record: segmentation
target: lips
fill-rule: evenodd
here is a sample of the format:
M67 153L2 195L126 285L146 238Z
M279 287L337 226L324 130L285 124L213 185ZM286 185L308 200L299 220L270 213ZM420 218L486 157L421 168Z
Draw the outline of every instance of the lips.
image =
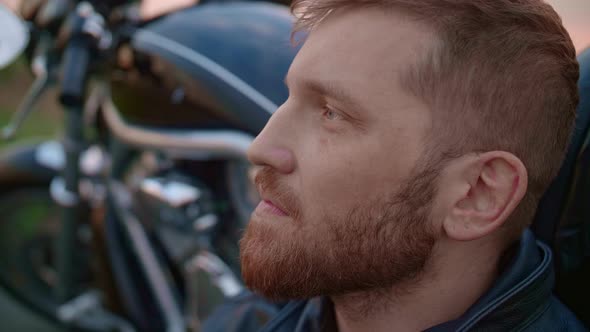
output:
M295 195L287 185L281 182L279 174L270 167L263 167L258 168L254 176L254 183L261 199L262 200L256 209L258 213L275 216L288 216L292 218L296 218L298 214L297 211L298 203Z
M272 201L270 200L266 199L262 200L256 210L260 210L268 214L270 214L278 216L288 216L287 212Z

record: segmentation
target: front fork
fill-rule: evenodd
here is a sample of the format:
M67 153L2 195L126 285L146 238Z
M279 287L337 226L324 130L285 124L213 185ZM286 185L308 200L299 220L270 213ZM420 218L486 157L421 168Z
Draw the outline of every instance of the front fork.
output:
M66 163L63 175L64 183L64 201L60 202L64 207L62 230L56 244L58 279L58 284L56 288L57 298L63 303L71 298L73 294L74 268L74 253L76 249L76 225L81 218L82 205L79 188L80 176L79 162L83 143L83 106L87 82L92 50L103 27L104 19L94 11L93 7L89 3L81 2L69 19L71 34L63 53L60 101L65 108L66 114L66 133L64 145L66 157Z
M79 185L80 181L80 156L84 146L82 111L82 107L78 106L74 106L66 108L66 133L64 142L64 146L66 161L62 176L63 182L61 185L65 189L62 196L57 198L58 202L63 208L63 216L61 232L57 239L55 247L57 262L57 269L58 281L56 289L56 294L60 303L64 303L72 298L75 290L73 286L75 283L74 277L75 273L75 266L74 261L76 249L77 233L77 225L79 221L86 217L84 212L83 203L80 197Z

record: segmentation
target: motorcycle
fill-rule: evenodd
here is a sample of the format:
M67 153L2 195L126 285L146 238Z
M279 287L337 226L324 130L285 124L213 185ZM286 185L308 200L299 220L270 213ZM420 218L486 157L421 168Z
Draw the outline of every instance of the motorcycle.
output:
M0 6L0 69L24 51L36 78L11 123L1 132L6 139L14 136L36 102L51 85L60 88L59 100L65 111L65 133L62 140L29 145L20 144L0 155L0 287L61 329L88 331L198 331L201 322L225 299L237 295L243 288L239 276L238 245L240 234L259 198L250 180L246 149L280 103L289 95L282 81L297 49L290 44L292 17L284 5L259 2L202 3L145 22L119 15L121 6L113 1L78 2L57 34L30 22L24 23Z

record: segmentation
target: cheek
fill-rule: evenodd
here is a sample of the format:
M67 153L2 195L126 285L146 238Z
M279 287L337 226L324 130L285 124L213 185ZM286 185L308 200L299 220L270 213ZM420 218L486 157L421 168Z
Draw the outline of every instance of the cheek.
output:
M315 214L334 214L338 211L346 212L359 205L364 201L370 201L392 191L400 182L401 178L405 171L400 169L400 165L389 155L384 154L381 147L364 144L352 144L342 145L330 144L330 139L326 139L320 147L315 148L314 158L304 158L300 164L301 187L303 207L304 211Z
M293 188L300 194L302 212L311 216L332 215L349 212L353 208L395 191L410 172L418 156L415 145L418 140L406 137L392 126L383 125L378 128L371 128L370 132L360 133L351 129L340 133L327 132L313 122L302 119L306 126L298 126L299 138L294 146L294 150L298 164L296 178Z

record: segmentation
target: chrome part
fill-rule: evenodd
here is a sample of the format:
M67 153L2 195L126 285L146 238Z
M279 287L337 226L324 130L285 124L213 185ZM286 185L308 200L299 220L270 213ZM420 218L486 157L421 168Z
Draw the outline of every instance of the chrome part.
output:
M96 291L91 291L81 295L66 303L61 306L57 309L57 316L61 321L66 322L71 322L75 320L79 317L86 314L87 312L100 306L101 301L99 293Z
M95 10L91 4L87 2L81 2L76 8L78 15L85 18L85 19L81 28L82 33L89 36L95 40L99 49L104 50L108 49L112 44L112 35L105 27L105 20L103 16Z
M188 322L192 330L197 331L201 330L201 321L207 317L207 310L211 310L211 308L222 304L226 298L235 296L243 291L243 286L230 269L218 256L210 252L205 251L201 251L183 265L184 272L186 283L188 307ZM213 296L212 290L219 292L217 296Z
M49 75L46 69L44 70L36 69L40 74L32 84L18 109L14 114L8 125L2 129L2 138L6 140L14 138L18 130L32 111L35 103L46 90L50 82ZM42 60L38 60L39 62L43 62Z
M67 190L66 188L64 179L60 177L56 177L51 181L50 188L50 192L51 196L55 202L64 207L71 207L77 205L79 201L79 196L76 194Z
M206 70L213 75L217 77L229 85L266 111L271 115L278 107L272 101L248 84L222 66L202 54L175 41L167 38L145 29L138 29L134 36L139 41L159 47L196 65Z
M106 95L107 90L104 83L99 82L91 88L89 95L86 99L83 112L84 116L84 122L86 125L93 126L96 124L97 119L99 110Z
M47 55L43 54L39 56L35 56L31 62L31 69L33 73L34 73L36 77L47 76L48 74Z
M7 140L13 138L20 127L32 111L34 105L42 94L47 90L51 82L51 76L48 69L47 57L51 47L51 42L48 36L41 35L31 63L31 71L35 74L36 78L32 85L31 85L18 109L14 114L10 122L2 131L3 139Z
M105 98L103 106L103 113L107 124L114 136L128 145L145 148L161 150L174 156L181 157L190 158L194 156L202 156L204 152L225 157L246 159L248 148L253 140L252 136L240 131L222 130L152 130L128 124L121 118L118 111L111 98Z
M35 158L38 163L43 166L54 170L58 171L63 169L65 165L65 152L63 146L60 142L56 141L48 141L38 146L35 152Z
M92 13L87 19L84 23L83 28L82 26L82 31L98 40L101 39L104 32L104 21L103 17L96 13Z
M31 70L36 77L49 76L48 56L53 46L53 41L51 37L47 33L42 33L39 37L32 59L30 66Z
M128 169L124 177L126 185L130 188L140 190L143 180L155 174L164 169L170 169L172 166L168 160L160 158L161 156L152 151L142 151L140 156L129 164Z
M196 201L201 197L201 191L197 188L188 184L176 181L167 181L163 179L148 178L143 180L140 187L143 192L150 195L171 206L177 208Z
M234 274L230 268L225 264L223 260L216 255L210 252L203 251L199 253L185 264L185 269L191 273L197 270L205 271L211 278L212 282L220 289L225 297L233 297L242 292L244 288L237 277Z
M35 152L35 160L41 165L52 170L59 171L65 167L65 151L63 143L56 141L47 141L38 146ZM83 174L90 176L97 176L103 171L108 164L108 155L98 146L92 146L81 154L79 166Z
M85 326L84 322L91 322L91 326L101 326L103 330L126 332L136 332L130 323L125 320L106 310L102 306L102 299L98 291L93 291L89 291L60 306L57 310L57 316L60 321L67 323L80 323Z
M168 281L145 232L140 222L134 215L129 212L132 200L131 195L122 184L114 181L109 182L109 191L113 194L115 205L115 212L121 221L123 226L131 239L131 245L139 260L140 264L146 275L149 284L153 291L159 305L164 315L167 327L165 331L172 332L185 332L185 327L184 318L174 296L173 290L171 289Z
M207 214L198 218L193 222L193 226L194 230L198 232L202 232L206 231L210 229L218 223L218 217L214 214Z
M94 145L89 148L83 152L80 158L80 168L82 172L86 175L91 176L95 176L100 174L104 170L107 163L107 156L103 149L98 146Z

